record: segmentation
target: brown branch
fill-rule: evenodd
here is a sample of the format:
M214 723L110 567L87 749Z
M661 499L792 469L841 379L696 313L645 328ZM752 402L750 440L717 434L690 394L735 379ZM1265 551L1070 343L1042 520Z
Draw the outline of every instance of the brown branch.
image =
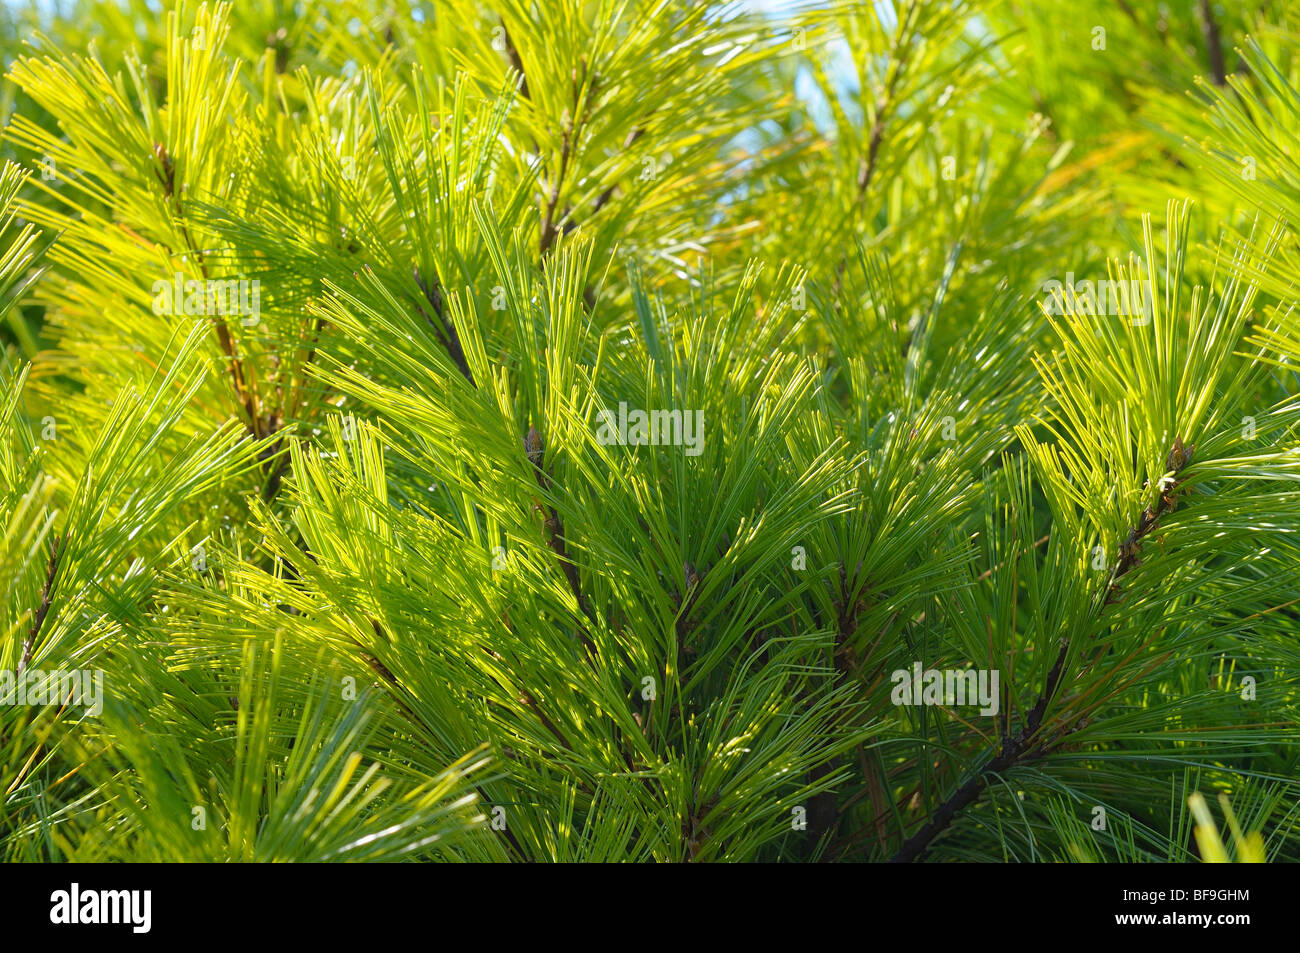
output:
M266 36L266 47L274 52L275 71L278 75L286 73L290 52L290 47L286 28L281 27ZM391 44L391 35L387 41ZM389 30L391 34L391 25Z
M544 528L546 543L555 556L574 596L580 613L590 619L590 611L581 588L578 568L568 555L564 525L556 508L537 502L536 506L544 512ZM545 467L543 441L536 428L530 425L528 432L522 441L528 460L534 468L536 481L543 494L548 493L552 485L552 479ZM588 633L580 627L584 644L590 651L594 651L594 646Z
M987 785L990 776L1002 773L1018 763L1034 760L1046 754L1045 748L1038 748L1031 751L1023 733L999 754L988 762L935 811L920 831L903 844L902 848L890 859L890 863L906 863L916 860L927 850L932 840L948 826L959 812L977 800Z
M1035 746L1033 740L1037 733L1047 708L1062 682L1070 645L1069 639L1064 639L1054 664L1047 674L1044 690L1026 716L1024 727L1014 738L1004 736L1002 752L982 767L936 810L917 834L907 840L890 862L909 862L921 856L936 836L948 827L958 813L978 798L986 786L989 775L998 774L1017 764L1040 758L1078 726L1065 726L1046 742ZM1105 590L1103 605L1110 602L1118 587L1118 581L1137 565L1141 539L1153 530L1161 517L1176 507L1176 483L1166 490L1161 486L1156 506L1145 508L1125 543L1120 546L1120 557ZM1176 436L1165 462L1166 472L1175 476L1191 462L1196 445L1186 445Z
M977 578L977 581L982 581L990 577L993 573L1001 568L1006 563L999 563L980 574ZM1046 534L1031 545L1030 550L1035 549L1050 539L1050 534ZM924 619L924 612L920 618Z
M555 240L557 232L555 215L559 200L561 187L566 174L573 138L576 134L572 120L564 127L561 150L560 167L547 198L543 213L539 242L539 255L544 260ZM519 87L521 95L526 99L531 99L525 68L517 48L513 42L503 19L498 17L508 57L512 67L519 74ZM575 109L577 97L575 90Z
M848 577L842 561L839 567L840 587L840 599L837 614L836 637L833 661L842 676L854 669L853 651L849 641L856 632L860 600L856 598L862 566L861 562L857 563L851 582Z
M560 196L560 192L565 178L571 153L571 141L576 132L571 121L563 130L559 170L549 193L543 217L539 243L539 254L544 260L553 245L557 234L556 219L555 215Z
M18 673L25 671L30 663L36 642L51 606L52 594L60 554L66 547L69 535L65 533L61 539L51 541L49 558L47 563L46 576L41 595L40 604L33 614L33 621L27 638L24 643Z
M876 102L873 125L869 141L867 156L860 165L857 198L859 202L863 199L876 170L878 153L883 140L887 118L891 109L897 105L894 101L899 83L906 68L913 44L908 42L906 46L902 46L909 25L918 9L918 0L912 0L899 27L899 33L895 48L895 53L886 87Z
M498 21L503 32L503 37L506 48L506 52L512 67L519 75L519 88L522 96L527 99L531 98L523 63L519 53L511 38L503 18L498 17Z
M265 502L271 502L278 493L283 477L290 465L291 456L286 446L287 434L282 434L270 447L259 455L259 462L265 465L271 461L275 461L263 486L262 497ZM282 426L285 409L291 406L300 409L303 405L300 388L296 387L291 392L295 398L291 401L286 399L281 388L280 393L280 407L265 416L261 431L268 435L278 432ZM321 324L318 323L313 333L311 344L299 366L306 367L313 364L317 355Z
M581 59L581 72L575 67L572 74L572 111L563 128L559 167L546 202L539 241L540 257L544 260L553 246L558 233L558 222L556 214L563 185L569 171L570 162L578 146L583 128L589 119L594 103L594 94L599 84L598 77L593 77L590 91L591 95L585 95L588 72L587 60L584 55ZM576 226L569 220L563 229L566 234ZM569 213L567 208L562 218L567 218Z
M1035 746L1034 741L1046 710L1061 684L1070 644L1069 639L1064 638L1054 664L1046 678L1044 690L1026 716L1024 727L1015 737L1003 736L1003 750L973 775L931 815L929 820L917 833L907 840L891 859L890 863L906 863L918 859L929 847L932 841L950 825L959 812L977 800L987 785L989 776L1002 773L1013 766L1043 757L1068 731L1061 731L1047 743Z
M977 800L987 785L990 776L1000 774L1014 766L1044 757L1050 749L1069 733L1069 728L1062 729L1045 744L1034 745L1034 740L1047 707L1060 685L1069 647L1069 639L1063 641L1055 663L1047 676L1045 689L1027 716L1024 728L1013 738L1004 736L1002 751L973 775L946 801L932 814L926 824L902 845L899 851L890 859L890 863L907 863L918 859L929 847L934 838L948 827L959 812Z
M563 131L559 169L547 198L543 214L539 243L539 254L544 260L555 240L557 232L555 215L559 200L562 184L565 177L575 132L572 120L565 127ZM517 48L513 42L502 18L498 18L502 30L507 55L513 68L519 75L519 86L521 94L525 99L531 99L525 68Z
M440 282L435 275L431 288L424 283L417 266L413 270L414 279L436 316L437 322L417 304L417 310L423 316L462 374L472 386L477 386L467 361L462 344L454 326L454 322L446 315Z
M518 697L518 701L532 711L538 718L543 727L553 736L562 748L567 751L572 751L572 746L541 709L536 700L528 690L523 690Z
M882 144L890 111L896 106L895 99L898 85L904 73L913 44L903 45L910 24L918 8L918 0L911 0L905 14L898 22L898 32L893 48L893 57L885 88L877 99L873 113L873 124L869 138L867 155L860 161L852 210L855 214L862 205L877 168L879 151ZM845 254L841 258L836 268L836 274L832 293L837 296L842 286L842 277L849 257Z
M609 185L597 198L592 207L592 217L602 209L611 199L616 189L616 185ZM628 135L625 139L623 145L624 151L632 147L645 133L644 126L638 125Z
M1210 0L1200 0L1199 9L1201 22L1213 79L1215 85L1222 87L1226 85L1226 74L1221 39L1218 27L1213 15Z
M1176 437L1165 461L1166 472L1174 481L1167 490L1160 486L1155 505L1146 507L1140 515L1138 521L1131 529L1128 537L1119 547L1117 564L1107 589L1106 602L1118 601L1116 597L1119 589L1119 580L1140 563L1141 541L1155 528L1162 517L1177 508L1176 475L1190 464L1195 451L1195 444L1184 446L1180 437Z
M367 651L360 641L352 636L351 641L361 650L360 657L367 665L394 688L401 689L401 683L390 669L375 655ZM378 638L385 642L390 641L382 625L377 619L370 618L372 628ZM395 702L410 714L412 714L402 699L394 697Z
M360 654L363 661L394 688L387 694L405 715L415 724L428 724L396 692L404 691L403 686L393 673L375 656L365 652L364 645L353 636L350 641L363 651ZM526 857L523 847L507 827L503 832L507 841L521 859ZM386 642L390 640L378 619L370 618L371 625L377 637ZM478 784L472 784L472 788L482 803L491 806L495 804ZM508 758L512 755L508 748L502 752Z
M275 462L263 486L261 494L263 501L269 503L277 495L290 462L291 456L284 444L283 436L263 455L261 462L265 462L274 458Z
M264 417L261 412L262 405L255 380L251 380L239 355L225 314L212 316L220 346L229 361L232 382L237 400L245 410L245 429L257 441L279 430L283 415L283 408L276 409ZM174 163L162 143L155 143L154 153L158 163L155 174L162 185L165 199L169 201L183 242L196 263L205 282L211 277L203 252L197 247L184 220L183 206L176 188ZM275 464L268 474L261 491L262 500L270 502L278 492L289 460L288 454L283 452L284 442L282 438L258 457L262 465L274 459Z
M571 144L570 139L574 132L572 121L564 129L562 143L560 169L549 193L544 211L539 242L540 258L545 259L556 237L555 212L558 205L560 189L566 172ZM510 35L503 18L497 17L502 31L507 55L512 67L519 74L519 88L524 99L531 99L526 72L522 59ZM575 108L577 98L575 92Z
M686 846L687 852L686 861L691 862L696 860L708 839L715 835L703 824L703 820L716 806L716 797L711 797L706 803L698 808L694 807L682 821L681 834ZM725 844L719 844L719 850L725 849Z
M1142 26L1141 22L1131 5L1125 0L1115 0L1118 7L1137 25Z
M841 683L852 677L858 667L849 641L857 631L860 606L858 592L862 563L857 563L851 581L842 561L839 567L840 596L836 610L835 640L832 655L832 662L837 671L836 681ZM815 795L809 800L808 817L808 828L813 844L819 843L837 824L847 805L841 804L836 792L828 790ZM837 769L837 758L811 768L808 777L810 783L815 783Z
M696 655L696 650L687 644L687 640L694 626L690 620L700 590L701 574L689 560L683 560L683 579L681 592L678 598L678 612L674 627L677 644L677 663L680 670L686 667L686 657Z
M254 438L262 437L258 408L260 404L254 388L250 389L242 361L239 356L224 314L214 318L220 346L230 362L232 381L237 399L244 409L247 417L246 426ZM193 240L185 223L182 202L176 188L174 164L164 145L157 141L154 146L154 154L158 164L155 174L162 185L165 199L169 201L182 239L189 253L194 259L204 280L209 280L209 272L203 253Z

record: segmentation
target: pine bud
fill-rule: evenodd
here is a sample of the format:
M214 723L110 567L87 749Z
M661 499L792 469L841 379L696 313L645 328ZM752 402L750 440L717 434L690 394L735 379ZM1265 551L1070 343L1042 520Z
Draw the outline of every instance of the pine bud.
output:
M444 306L440 282L435 278L431 287L425 284L417 265L413 269L413 276L415 281L426 299L432 307L436 315L440 320L444 320ZM426 315L426 319L432 323L431 319Z
M171 198L174 191L174 166L171 159L162 143L156 142L154 146L154 154L160 165L161 171L156 173L164 186L166 198Z
M534 426L530 425L528 432L524 439L524 448L530 462L536 467L541 469L543 461L543 446L541 438Z
M1165 463L1167 471L1178 472L1191 463L1195 448L1194 444L1184 447L1180 437L1175 437L1173 445L1169 452Z

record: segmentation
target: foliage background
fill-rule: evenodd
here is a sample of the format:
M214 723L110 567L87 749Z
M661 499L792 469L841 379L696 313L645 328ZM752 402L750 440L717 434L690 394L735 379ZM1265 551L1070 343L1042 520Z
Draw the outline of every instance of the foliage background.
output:
M0 850L7 860L1091 860L1298 859L1296 683L1300 613L1296 284L1300 206L1300 12L1288 4L1029 0L801 4L766 10L648 0L243 1L230 5L126 1L4 7L0 19L6 66L1 280L5 358L0 390L0 669L103 668L105 712L0 706ZM1000 670L1000 715L892 705L890 672L912 666ZM598 443L596 413L619 405L703 411L704 453ZM258 280L259 322L154 313L154 281ZM1045 305L1044 282L1067 276L1147 281L1156 307L1146 323ZM1208 837L1205 795L1233 837L1225 854Z

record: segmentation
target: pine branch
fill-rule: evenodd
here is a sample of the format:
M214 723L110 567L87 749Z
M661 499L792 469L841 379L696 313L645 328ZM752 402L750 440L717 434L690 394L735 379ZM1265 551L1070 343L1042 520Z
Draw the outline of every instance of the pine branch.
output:
M519 89L523 99L531 99L525 68L517 48L511 38L503 18L498 17L498 21L503 32L503 38L510 64L519 76Z
M269 502L277 496L284 476L287 471L291 461L291 457L282 437L258 457L264 465L271 460L275 461L264 482L260 495L264 502Z
M51 541L45 581L42 590L39 604L33 615L33 621L23 646L21 658L18 669L19 674L25 671L30 663L34 649L51 605L54 582L58 567L58 560L61 553L66 547L68 536L66 532L62 539Z
M934 812L920 831L906 842L890 862L909 862L918 858L928 849L932 840L950 825L959 812L979 798L990 775L1000 774L1012 766L1041 758L1071 730L1063 729L1049 744L1035 746L1034 742L1047 708L1060 688L1071 642L1064 638L1056 659L1045 680L1045 687L1034 705L1026 715L1024 727L1013 739L1004 736L1002 752L977 772ZM1117 591L1119 580L1138 564L1137 552L1140 540L1155 528L1160 518L1176 506L1173 483L1168 490L1161 488L1156 506L1144 510L1125 543L1120 546L1120 559L1105 589L1107 600ZM1174 477L1191 462L1195 446L1184 446L1180 438L1176 438L1166 458L1166 468Z
M570 743L541 709L533 695L528 690L522 690L517 700L534 713L542 725L556 740L562 750L573 751Z
M557 236L556 219L556 212L561 190L568 167L575 129L573 123L569 122L565 125L562 135L561 153L558 173L553 181L544 209L539 242L539 254L544 259L549 253Z
M593 217L603 209L612 198L618 186L611 184L598 196L592 207L591 213ZM638 124L625 138L623 145L623 151L630 149L645 133L644 126Z
M431 288L425 285L417 266L413 271L415 281L431 307L437 320L430 316L417 304L417 309L433 330L438 339L462 374L473 388L477 386L466 358L462 344L453 323L446 314L440 283L435 275Z
M1217 23L1213 15L1211 0L1199 0L1199 12L1214 84L1221 87L1226 86L1226 73L1221 39Z
M590 610L581 588L578 568L570 558L567 549L564 525L556 508L538 504L545 514L544 533L547 545L551 550L565 577L577 603L579 611L582 615L590 617ZM549 493L552 484L551 477L545 466L542 437L531 424L523 442L526 455L533 468L539 489L545 494ZM580 628L583 641L589 651L594 651L594 646L585 628Z
M1184 446L1180 437L1176 437L1165 461L1166 476L1158 489L1156 505L1145 508L1126 539L1119 547L1119 556L1107 593L1107 601L1118 601L1119 580L1140 562L1139 554L1142 539L1155 529L1161 517L1177 507L1177 474L1191 463L1196 445Z
M860 599L858 593L862 564L857 563L851 581L842 560L839 566L839 599L837 603L835 633L832 658L837 672L836 681L842 683L852 676L857 668L850 641L857 631ZM835 791L825 791L810 798L807 821L810 840L815 844L821 842L838 823L845 808ZM838 764L832 760L819 765L809 772L809 783L814 783L837 770ZM830 860L829 850L825 857Z
M543 208L539 244L539 254L542 259L546 258L557 236L556 213L561 190L568 167L574 138L577 134L574 122L571 118L563 128L559 168L553 180ZM526 73L522 59L505 25L504 20L500 19L506 51L512 67L519 75L520 92L523 98L531 99ZM578 93L575 86L574 97L574 109L578 104Z
M898 106L895 100L898 85L905 71L910 53L914 44L906 40L913 18L919 11L919 0L910 0L907 10L898 23L898 35L893 47L892 61L884 90L875 103L873 126L870 133L867 154L860 160L852 211L857 211L865 200L876 170L879 151L882 144L890 112ZM832 294L837 297L841 289L843 272L847 266L848 256L843 254L837 266Z
M226 314L217 314L213 319L220 345L230 364L232 384L238 401L242 404L246 417L245 425L252 439L258 440L277 432L281 427L283 408L273 410L263 418L255 380L250 380L243 361L238 354ZM162 143L155 143L154 151L158 164L155 173L162 185L165 199L169 201L187 250L198 266L205 282L209 280L210 276L205 256L193 240L184 219L184 210L176 187L173 161ZM259 456L263 465L275 460L263 483L260 496L268 503L277 495L289 463L285 439L282 435L274 444ZM316 351L313 347L308 359L308 364Z
M690 619L700 589L701 575L690 561L686 560L683 564L683 580L681 593L678 599L678 611L675 626L678 650L678 668L685 668L685 656L696 654L696 650L686 643L693 626Z
M223 313L214 317L220 345L230 363L232 382L237 399L245 409L248 431L256 440L263 436L256 394L249 390L248 381L243 363L237 352L226 317ZM184 219L184 212L179 193L176 188L174 163L163 144L157 141L154 146L154 154L158 164L154 171L163 188L164 198L168 201L188 253L197 264L204 281L209 280L209 273L205 257L192 238Z
M562 133L559 167L548 195L543 216L540 237L540 258L545 260L552 248L558 233L556 213L561 191L569 171L573 153L577 148L594 106L595 80L592 90L588 92L584 88L587 78L587 62L585 56L581 59L581 74L575 69L571 81L572 105ZM570 220L565 227L566 234L575 226Z
M352 643L362 650L360 654L363 661L381 676L390 687L388 694L413 725L422 725L423 721L398 693L405 690L394 673L375 656L367 652L357 639L351 638ZM512 832L506 827L502 832L510 847L521 860L526 859L528 855ZM377 637L382 641L387 642L389 638L381 623L373 617L370 622ZM479 785L474 785L473 789L480 802L484 804L493 804L492 800ZM507 748L506 756L510 756Z
M1040 748L1032 749L1027 735L1023 732L1008 743L1000 754L988 762L971 777L946 801L933 813L925 825L912 837L907 840L896 854L890 858L890 863L908 863L920 858L929 847L934 838L948 827L959 813L978 799L992 776L1002 774L1016 764L1029 762L1043 757L1046 751Z

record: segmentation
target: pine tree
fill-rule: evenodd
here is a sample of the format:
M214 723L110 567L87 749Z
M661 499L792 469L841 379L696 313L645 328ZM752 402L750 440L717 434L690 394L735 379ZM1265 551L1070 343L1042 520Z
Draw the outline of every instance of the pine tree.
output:
M1296 273L1300 262L1300 13L1271 5L1058 3L1047 0L836 2L770 10L671 2L344 0L148 3L85 2L0 16L9 69L0 195L0 580L0 673L99 672L103 695L69 703L67 683L0 709L0 854L7 860L939 861L1300 860L1296 672L1300 670L1300 420Z

